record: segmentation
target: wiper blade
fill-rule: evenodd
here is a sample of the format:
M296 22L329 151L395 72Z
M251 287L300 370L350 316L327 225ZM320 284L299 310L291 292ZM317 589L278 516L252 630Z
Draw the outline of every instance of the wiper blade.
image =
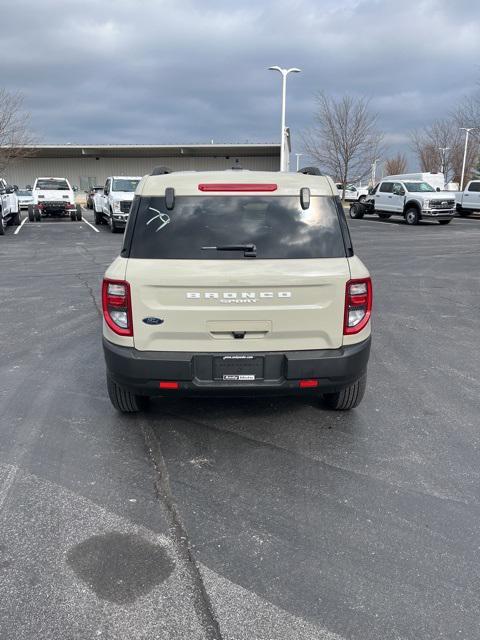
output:
M202 247L202 250L232 251L244 251L244 257L256 257L256 253L257 249L255 244L240 244L236 245L232 244L232 245L206 246Z

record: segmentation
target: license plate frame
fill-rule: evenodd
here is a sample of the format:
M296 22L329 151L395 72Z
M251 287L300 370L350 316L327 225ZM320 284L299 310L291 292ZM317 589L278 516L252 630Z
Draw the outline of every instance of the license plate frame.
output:
M214 356L212 366L214 380L225 382L252 382L264 379L264 356L243 355L231 354L233 355Z

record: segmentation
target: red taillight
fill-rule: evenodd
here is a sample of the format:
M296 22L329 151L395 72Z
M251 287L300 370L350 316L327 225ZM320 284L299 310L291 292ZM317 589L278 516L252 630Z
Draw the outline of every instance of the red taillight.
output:
M344 329L343 334L348 335L359 333L369 322L371 315L373 294L372 296L372 285L370 277L363 279L357 279L348 281L346 285L345 302Z
M318 380L314 379L303 379L305 380L300 380L299 384L300 388L313 388L318 387L319 383Z
M159 388L162 389L166 389L175 390L179 389L179 383L174 381L162 381L160 382L159 383Z
M125 281L104 279L102 289L102 300L103 314L105 321L110 329L115 333L122 336L133 336L133 330L131 304L130 290L129 283Z
M271 183L258 184L236 183L202 183L198 185L198 190L205 192L272 192L277 190L277 184Z

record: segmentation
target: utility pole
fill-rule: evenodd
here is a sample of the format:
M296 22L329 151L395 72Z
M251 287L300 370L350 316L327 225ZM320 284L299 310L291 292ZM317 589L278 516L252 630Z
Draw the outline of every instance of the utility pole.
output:
M461 127L460 130L464 130L466 133L465 142L464 153L462 169L460 191L463 191L464 178L467 153L468 142L470 131L477 129L479 127L471 127L469 128Z

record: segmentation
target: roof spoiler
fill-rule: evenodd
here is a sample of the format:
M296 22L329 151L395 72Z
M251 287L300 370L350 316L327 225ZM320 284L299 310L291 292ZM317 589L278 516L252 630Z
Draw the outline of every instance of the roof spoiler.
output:
M322 176L324 174L316 167L306 167L299 169L298 172L299 173L306 175Z

